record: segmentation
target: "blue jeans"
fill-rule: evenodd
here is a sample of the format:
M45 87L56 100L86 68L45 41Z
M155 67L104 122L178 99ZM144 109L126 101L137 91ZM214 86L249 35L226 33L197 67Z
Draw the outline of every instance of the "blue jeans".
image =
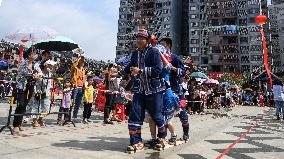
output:
M283 115L284 111L284 101L275 101L276 111L276 116L278 116L281 112Z
M73 118L77 118L79 107L80 109L80 105L82 101L83 95L83 88L79 87L75 88L77 89L74 89L73 93L74 105Z

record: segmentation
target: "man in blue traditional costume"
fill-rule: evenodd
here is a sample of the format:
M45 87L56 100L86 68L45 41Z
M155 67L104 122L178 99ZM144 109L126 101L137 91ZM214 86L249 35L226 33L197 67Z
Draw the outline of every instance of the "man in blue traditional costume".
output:
M164 80L162 78L162 71L163 67L160 54L157 48L152 47L149 43L150 41L150 35L147 30L142 29L138 31L137 36L136 42L137 46L137 50L132 53L131 60L130 64L128 65L122 73L125 74L131 74L134 81L132 91L134 94L133 100L133 104L129 115L128 126L130 137L130 146L127 147L127 151L133 151L142 150L144 146L141 136L141 127L143 123L145 115L145 109L154 121L158 128L158 141L155 147L163 149L166 135L165 126L165 122L161 111L163 104L163 92L166 88Z

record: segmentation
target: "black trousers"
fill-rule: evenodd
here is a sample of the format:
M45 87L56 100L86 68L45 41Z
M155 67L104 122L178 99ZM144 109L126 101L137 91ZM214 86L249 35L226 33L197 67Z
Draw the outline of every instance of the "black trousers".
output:
M62 120L62 116L64 115L64 120L69 120L69 116L70 110L71 109L67 108L60 107L59 110L60 113L67 113L65 114L58 114L58 120Z
M91 117L92 107L92 103L84 103L84 107L83 116L84 119L89 119Z
M104 110L104 121L107 121L109 118L111 110L114 110L115 108L113 101L115 96L114 94L105 94L106 98L106 102Z
M126 115L127 116L129 116L132 105L132 102L130 100L126 105L125 103Z
M26 110L26 107L33 94L34 90L34 87L32 86L27 85L27 89L25 91L21 89L18 89L17 92L17 106L15 110L15 114L25 114ZM14 127L18 127L21 126L23 120L23 116L15 116L14 118L13 125Z

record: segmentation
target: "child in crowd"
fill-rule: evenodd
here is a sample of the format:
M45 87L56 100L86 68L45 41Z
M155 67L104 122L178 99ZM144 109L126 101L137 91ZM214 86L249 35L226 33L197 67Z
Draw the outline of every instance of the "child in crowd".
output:
M62 113L63 112L67 114L64 114L64 121L69 120L70 117L69 116L70 107L72 102L71 103L72 91L72 86L71 81L70 79L66 79L64 85L63 94L63 98L61 106L58 111ZM58 114L58 120L57 124L61 124L62 118L62 114Z
M90 119L92 110L92 106L94 102L94 95L95 89L93 87L93 78L92 76L88 76L87 79L88 84L87 85L85 88L84 93L84 104L83 119L83 123L85 124L87 124L92 121L88 120Z

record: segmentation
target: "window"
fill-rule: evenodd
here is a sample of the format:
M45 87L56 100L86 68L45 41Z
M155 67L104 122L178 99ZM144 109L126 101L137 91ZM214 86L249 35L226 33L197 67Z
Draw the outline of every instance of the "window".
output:
M191 53L197 53L198 52L198 48L196 47L191 47L190 49Z
M168 14L169 13L169 9L164 9L163 12L163 14Z
M191 22L191 27L198 27L198 22Z
M249 10L250 15L251 14L254 14L259 13L259 8L253 8Z
M208 58L202 58L202 64L208 64Z
M165 22L166 22L170 21L170 17L166 17L162 20Z
M198 31L196 30L191 30L191 34L192 36L197 35L198 35Z
M255 17L250 17L249 19L249 23L255 23Z
M198 43L198 39L191 39L191 44L197 44Z
M247 19L239 19L239 25L244 26L248 25L247 24Z
M170 25L169 24L165 24L164 27L166 29L170 29Z
M156 9L162 8L162 3L156 3Z
M167 6L171 6L171 1L167 1L169 2L164 2L164 4L162 5Z
M197 15L195 14L191 14L190 17L190 19L196 19L197 17Z
M197 9L197 7L195 6L190 6L190 11L196 11Z
M120 19L122 19L126 18L126 15L122 14L121 16L120 14Z

